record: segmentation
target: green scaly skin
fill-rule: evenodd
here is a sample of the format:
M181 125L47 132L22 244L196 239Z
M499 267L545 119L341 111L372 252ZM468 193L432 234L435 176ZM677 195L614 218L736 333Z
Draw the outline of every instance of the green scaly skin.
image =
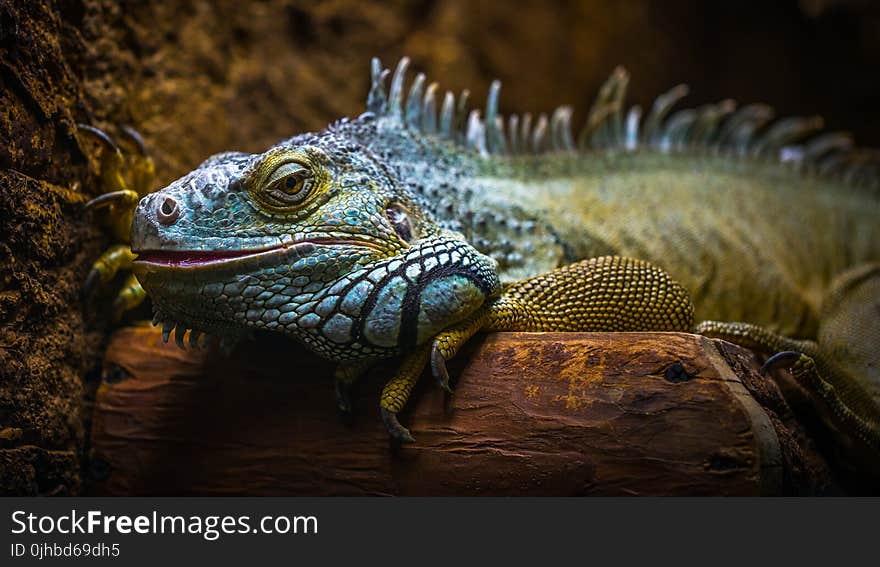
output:
M816 129L816 119L784 120L767 127L770 109L756 104L735 112L731 101L667 115L684 90L681 86L660 97L643 121L638 108L623 114L627 75L618 69L601 91L577 145L571 132L569 108L561 107L550 117L500 117L497 82L492 86L483 117L449 92L440 103L421 75L405 90L407 61L403 59L386 91L386 73L375 59L367 112L356 119L338 121L321 132L295 136L260 154L227 153L214 156L186 176L141 199L134 214L131 239L135 273L151 298L167 338L174 328L179 343L190 328L190 340L204 332L233 340L254 328L287 333L320 355L340 363L341 405L347 408L343 390L375 359L403 356L401 373L390 382L381 400L390 432L401 440L411 439L395 418L427 360L445 386L445 361L478 329L554 329L563 319L567 330L692 330L695 318L750 322L774 336L817 338L822 299L847 270L880 261L880 199L870 186L876 181L874 156L850 149L845 136L819 136L800 146L791 145ZM880 438L876 407L865 388L847 391L848 401L832 390L815 394L858 409L845 418L868 445ZM605 304L618 318L571 317L573 304ZM646 262L610 258L590 263L582 260L603 256L633 257ZM754 347L772 350L771 342L756 339ZM722 326L705 330L729 338ZM779 164L780 154L795 164ZM633 293L646 299L633 305Z

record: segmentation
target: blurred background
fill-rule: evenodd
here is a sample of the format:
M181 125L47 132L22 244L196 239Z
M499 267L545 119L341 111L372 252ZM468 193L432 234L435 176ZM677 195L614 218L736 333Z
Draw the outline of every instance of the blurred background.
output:
M191 121L190 133L216 141L206 151L237 148L256 151L295 132L320 128L338 116L359 114L368 85L368 58L376 54L391 68L404 53L443 88L469 88L481 100L492 78L503 80L503 111L550 111L560 103L574 104L582 119L600 84L619 63L632 72L631 99L644 105L677 82L691 84L691 105L731 97L740 102L766 101L784 114L823 113L830 128L852 130L863 144L880 144L880 2L830 0L713 2L638 0L521 1L425 0L414 2L375 2L332 0L323 2L236 2L225 8L185 2L161 2L125 10L120 49L133 40L142 52L134 65L144 102L126 109L134 122L147 122L162 142L162 133ZM191 156L168 163L176 171L194 166Z
M880 2L868 0L740 0L736 2L661 0L431 0L213 1L176 0L148 1L70 0L8 3L0 11L1 40L5 46L25 38L35 49L55 31L60 70L73 73L71 91L80 107L70 114L76 119L108 126L122 122L139 127L158 158L162 183L184 173L212 152L231 149L257 151L293 133L320 128L340 116L360 113L367 89L369 57L377 55L391 68L404 53L444 89L468 88L481 99L493 77L503 80L502 111L549 111L562 102L577 107L579 123L601 83L619 63L631 72L630 100L644 105L673 85L684 81L692 87L688 103L694 105L725 99L772 104L783 114L823 114L830 128L852 130L861 144L880 145ZM52 49L39 56L53 65Z
M684 0L417 0L270 0L249 2L240 0L0 0L0 210L5 211L0 226L0 493L78 493L82 475L96 474L86 460L90 396L100 378L100 357L110 328L105 301L84 309L79 289L91 262L108 244L107 236L82 213L82 203L97 192L95 148L76 135L76 122L94 124L116 135L122 123L139 129L157 162L157 184L164 185L195 167L210 154L226 150L260 151L283 138L363 111L372 55L391 67L404 54L443 89L470 89L476 99L483 99L492 78L502 79L502 112L547 111L562 103L576 106L575 124L581 123L598 88L617 64L631 71L630 100L647 106L661 92L682 81L692 86L688 106L726 99L772 104L780 115L821 113L830 129L852 130L861 145L880 146L880 2L869 0L739 0L735 2Z

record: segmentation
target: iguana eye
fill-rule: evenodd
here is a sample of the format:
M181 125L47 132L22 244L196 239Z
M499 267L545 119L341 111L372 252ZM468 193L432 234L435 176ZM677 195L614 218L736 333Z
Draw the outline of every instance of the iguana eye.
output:
M270 204L283 207L295 205L304 201L311 191L313 173L305 166L296 162L290 162L281 165L269 176L265 183L264 196Z
M398 204L392 204L385 211L386 217L397 235L406 243L410 243L417 238L417 231L412 222L408 213L403 207Z

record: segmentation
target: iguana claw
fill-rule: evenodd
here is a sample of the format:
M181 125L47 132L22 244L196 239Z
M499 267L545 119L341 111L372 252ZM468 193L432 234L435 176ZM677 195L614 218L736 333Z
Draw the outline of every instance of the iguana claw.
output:
M414 443L415 440L410 433L409 430L400 424L397 418L397 413L382 407L380 408L382 420L390 436L395 440L401 443Z
M795 351L782 351L772 356L765 361L760 370L760 374L764 376L778 369L790 369L803 355L802 353Z
M433 375L437 381L438 385L445 391L450 394L454 393L454 390L450 387L449 382L450 378L446 364L446 360L441 351L439 343L435 342L432 348L430 362Z
M142 156L147 156L148 154L145 143L142 136L135 129L128 125L122 125L120 128L121 132L130 140L132 141L138 152Z
M96 127L81 123L77 123L77 129L86 133L92 136L101 143L108 149L115 152L121 152L120 148L106 132Z
M124 200L134 201L135 205L139 198L136 192L128 190L120 190L102 194L85 203L84 208L88 209L100 207L126 201Z

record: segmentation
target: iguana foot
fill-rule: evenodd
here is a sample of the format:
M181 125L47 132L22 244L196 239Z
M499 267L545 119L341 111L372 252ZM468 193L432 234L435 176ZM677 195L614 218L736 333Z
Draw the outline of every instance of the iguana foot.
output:
M840 378L836 378L834 373L822 370L816 359L803 353L794 351L784 351L771 356L760 369L763 376L779 369L787 369L797 382L810 392L817 393L830 408L834 415L853 428L857 435L875 451L880 451L880 440L876 408L869 408L874 405L866 397L856 398L853 392L846 391L849 385L840 383Z
M420 376L426 363L427 351L424 347L404 358L397 375L388 382L383 390L380 403L380 412L383 423L390 436L395 442L404 443L411 443L415 441L408 429L401 425L397 417L397 413L402 410L408 400L409 394ZM346 362L337 366L334 375L334 388L337 408L344 415L349 416L352 411L352 400L351 393L353 385L367 370L372 362L367 360Z
M454 392L450 385L450 376L445 362L452 356L444 355L442 347L441 348L435 340L431 353L430 364L434 378L442 389L449 394L453 394Z
M431 349L430 364L432 373L440 387L448 393L452 394L453 390L450 386L450 376L447 369L446 362L457 354L458 350L472 337L484 327L491 316L495 302L483 307L464 321L443 331L435 337Z
M155 168L154 163L147 150L142 137L137 131L128 126L122 126L120 130L124 138L133 151L125 153L113 138L101 129L85 124L77 124L78 131L102 145L103 151L100 162L100 180L103 193L109 193L130 189L140 196L149 193L155 176Z
M397 415L405 407L413 388L421 375L428 361L429 346L421 346L404 358L396 376L387 382L381 394L380 407L383 422L390 436L401 443L411 443L415 441L409 431L398 422Z
M819 402L831 412L820 410L820 418L830 431L850 431L873 452L872 459L880 459L880 409L863 386L841 368L813 341L791 339L752 324L705 321L696 326L695 332L714 338L720 338L760 352L777 352L762 365L761 374L768 375L777 369L787 369L798 384L812 397L814 402Z
M110 247L94 262L86 279L83 286L83 292L86 297L91 296L98 287L108 284L115 277L119 270L126 270L130 269L135 256L128 245L124 244L118 244Z
M94 262L83 286L84 295L89 298L97 288L112 281L120 270L128 271L135 257L128 244L134 211L140 198L149 192L154 178L154 165L146 150L141 136L129 127L123 127L122 132L134 151L126 158L119 146L107 133L95 127L79 124L78 129L101 146L99 182L103 193L85 204L86 210L106 210L105 222L118 244L113 245ZM114 321L119 320L126 311L136 308L146 296L137 279L129 275L114 301L113 308Z
M147 295L134 274L129 274L115 298L113 304L112 315L114 323L120 321L125 313L138 307L145 299ZM197 341L197 335L191 338L190 343Z
M391 438L395 441L401 443L414 443L415 441L408 429L400 424L397 417L397 413L381 407L380 410L383 423Z
M148 152L144 141L142 137L136 130L129 126L125 125L121 127L121 131L135 151L128 154L129 162L128 169L132 188L141 196L150 193L155 177L155 167L154 162Z

